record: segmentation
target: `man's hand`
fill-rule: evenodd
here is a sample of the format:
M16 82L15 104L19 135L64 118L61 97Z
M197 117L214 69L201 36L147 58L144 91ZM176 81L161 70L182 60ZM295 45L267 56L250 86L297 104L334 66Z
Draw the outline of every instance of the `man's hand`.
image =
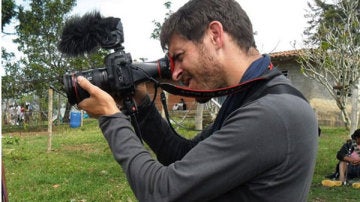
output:
M360 165L360 160L353 159L351 162L351 164L356 165Z
M92 117L98 118L99 117L105 115L111 115L120 112L114 100L109 94L98 87L89 82L87 79L82 76L78 76L77 81L81 88L82 88L87 91L90 95L90 97L85 99L78 104L79 107L84 110Z
M352 156L345 156L344 159L345 161L353 165L360 165L360 159L356 159L351 157Z

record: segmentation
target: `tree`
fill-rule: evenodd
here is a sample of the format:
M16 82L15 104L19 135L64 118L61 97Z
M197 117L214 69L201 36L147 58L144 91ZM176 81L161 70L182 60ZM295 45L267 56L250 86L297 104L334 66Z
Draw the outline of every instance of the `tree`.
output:
M360 24L359 20L360 16L360 5L359 1L347 0L342 0L333 4L327 4L322 0L315 0L315 6L309 4L310 12L308 16L310 18L309 22L309 26L304 33L308 37L305 41L306 48L300 50L300 64L305 75L314 79L326 88L335 101L342 114L343 120L347 129L351 128L350 133L357 128L358 120L358 115L349 118L349 97L356 101L352 105L352 113L358 114L358 109L357 104L359 99L358 94L360 71Z
M151 34L151 38L158 40L159 40L161 29L162 23L155 20L151 21L153 22L155 27L152 33ZM165 12L164 22L172 13L171 7L172 3L171 1L166 1L164 4L164 5L168 12L166 14Z
M16 79L15 75L19 75L21 74L18 70L17 65L13 60L15 56L14 53L10 53L6 51L6 49L2 47L1 50L2 61L1 63L3 67L7 70L7 75L13 75L11 76L5 76L2 79L3 82L9 85L2 85L8 89L8 91L2 91L2 95L3 97L7 97L7 93L11 92L11 94L13 94L12 92L16 92L16 86L12 85L13 84L20 81L14 79ZM1 2L2 6L2 20L1 29L3 34L10 34L8 33L4 33L3 29L6 25L10 24L11 20L16 16L16 6L14 0L4 0ZM5 61L9 61L6 64Z
M2 21L1 28L2 32L5 25L9 24L13 18L14 18L16 14L16 9L15 11L16 5L14 0L2 0L1 5L2 3Z
M5 75L3 81L7 85L2 85L2 93L8 98L15 98L25 94L32 93L40 97L46 97L48 89L51 86L59 90L63 90L63 76L66 72L104 66L103 59L104 51L98 51L101 53L77 58L66 58L58 51L57 47L64 24L70 12L76 3L76 0L32 0L26 8L18 5L16 15L17 24L15 27L17 37L14 41L18 46L21 56L14 57L13 53L4 54L2 63L5 68ZM16 63L12 59L16 58Z
M1 64L5 71L5 75L1 78L2 84L2 94L3 100L6 104L6 109L9 105L9 99L7 99L9 94L16 95L15 92L18 92L17 87L20 85L15 85L13 84L20 83L22 82L16 79L22 74L18 71L18 63L15 62L14 57L15 59L15 54L11 52L9 52L3 47L1 47ZM1 14L2 19L1 30L3 35L12 35L15 33L5 33L4 31L4 27L10 24L11 20L15 18L17 13L16 10L16 5L14 0L4 0L1 2L2 8L2 16ZM3 89L5 88L6 90Z
M23 92L32 91L36 91L39 96L48 90L50 84L59 88L62 81L62 76L65 72L66 62L61 54L57 51L57 44L62 26L63 26L63 20L75 5L75 0L33 0L30 4L30 10L26 10L20 5L18 15L19 25L16 26L16 30L18 38L13 41L18 44L18 50L22 52L25 55L20 60L22 66L21 69L24 75L23 80L27 87L27 89L23 89Z
M16 99L19 98L19 93L23 87L24 86L21 86L22 83L21 78L23 77L23 73L20 69L19 67L19 63L14 61L15 56L14 53L10 53L6 51L6 50L2 48L2 66L3 66L5 70L5 74L2 78L2 97L6 99L8 98L12 98Z

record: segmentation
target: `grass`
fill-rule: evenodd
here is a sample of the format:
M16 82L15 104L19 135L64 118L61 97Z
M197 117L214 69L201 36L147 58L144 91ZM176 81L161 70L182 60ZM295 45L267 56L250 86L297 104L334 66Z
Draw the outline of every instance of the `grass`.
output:
M119 165L114 160L106 142L101 133L96 120L92 119L86 119L83 127L73 129L66 125L54 127L51 152L47 152L48 135L43 132L23 133L25 132L3 133L2 146L2 156L5 169L7 188L10 201L65 201L78 202L101 201L137 201L133 194ZM336 128L323 128L321 137L319 139L319 148L317 162L312 185L308 201L358 201L359 190L354 189L350 186L331 188L324 187L320 184L325 175L332 173L337 162L335 154L347 137L347 133L344 129ZM185 131L180 128L180 133L185 133L188 138L197 132L191 131Z
M53 133L52 144L52 151L47 153L47 144L48 136L43 133L33 133L25 136L23 132L21 136L13 135L12 139L19 139L16 141L10 141L8 136L4 134L2 151L6 177L7 189L9 197L9 201L83 201L136 201L134 196L119 165L114 160L106 142L97 126L97 122L93 120L87 120L84 127L73 129L66 126L61 126Z

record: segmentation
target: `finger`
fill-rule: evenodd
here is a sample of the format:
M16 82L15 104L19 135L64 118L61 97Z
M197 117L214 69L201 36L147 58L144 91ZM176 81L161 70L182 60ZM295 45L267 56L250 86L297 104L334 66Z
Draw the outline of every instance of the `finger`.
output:
M77 82L80 86L80 87L86 91L90 94L93 94L95 90L96 92L97 86L94 85L88 80L84 77L82 76L78 76L77 78Z

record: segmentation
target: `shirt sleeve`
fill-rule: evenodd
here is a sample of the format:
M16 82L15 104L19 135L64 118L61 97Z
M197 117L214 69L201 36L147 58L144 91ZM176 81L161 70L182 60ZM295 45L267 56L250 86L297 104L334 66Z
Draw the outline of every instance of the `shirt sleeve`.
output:
M192 139L187 139L183 137L171 128L166 120L162 118L159 112L153 104L148 97L142 104L139 108L139 112L137 115L137 119L139 123L141 134L142 137L156 155L159 162L160 162L164 165L168 165L180 159L191 149L200 141L204 139L209 136L208 129L204 130Z

